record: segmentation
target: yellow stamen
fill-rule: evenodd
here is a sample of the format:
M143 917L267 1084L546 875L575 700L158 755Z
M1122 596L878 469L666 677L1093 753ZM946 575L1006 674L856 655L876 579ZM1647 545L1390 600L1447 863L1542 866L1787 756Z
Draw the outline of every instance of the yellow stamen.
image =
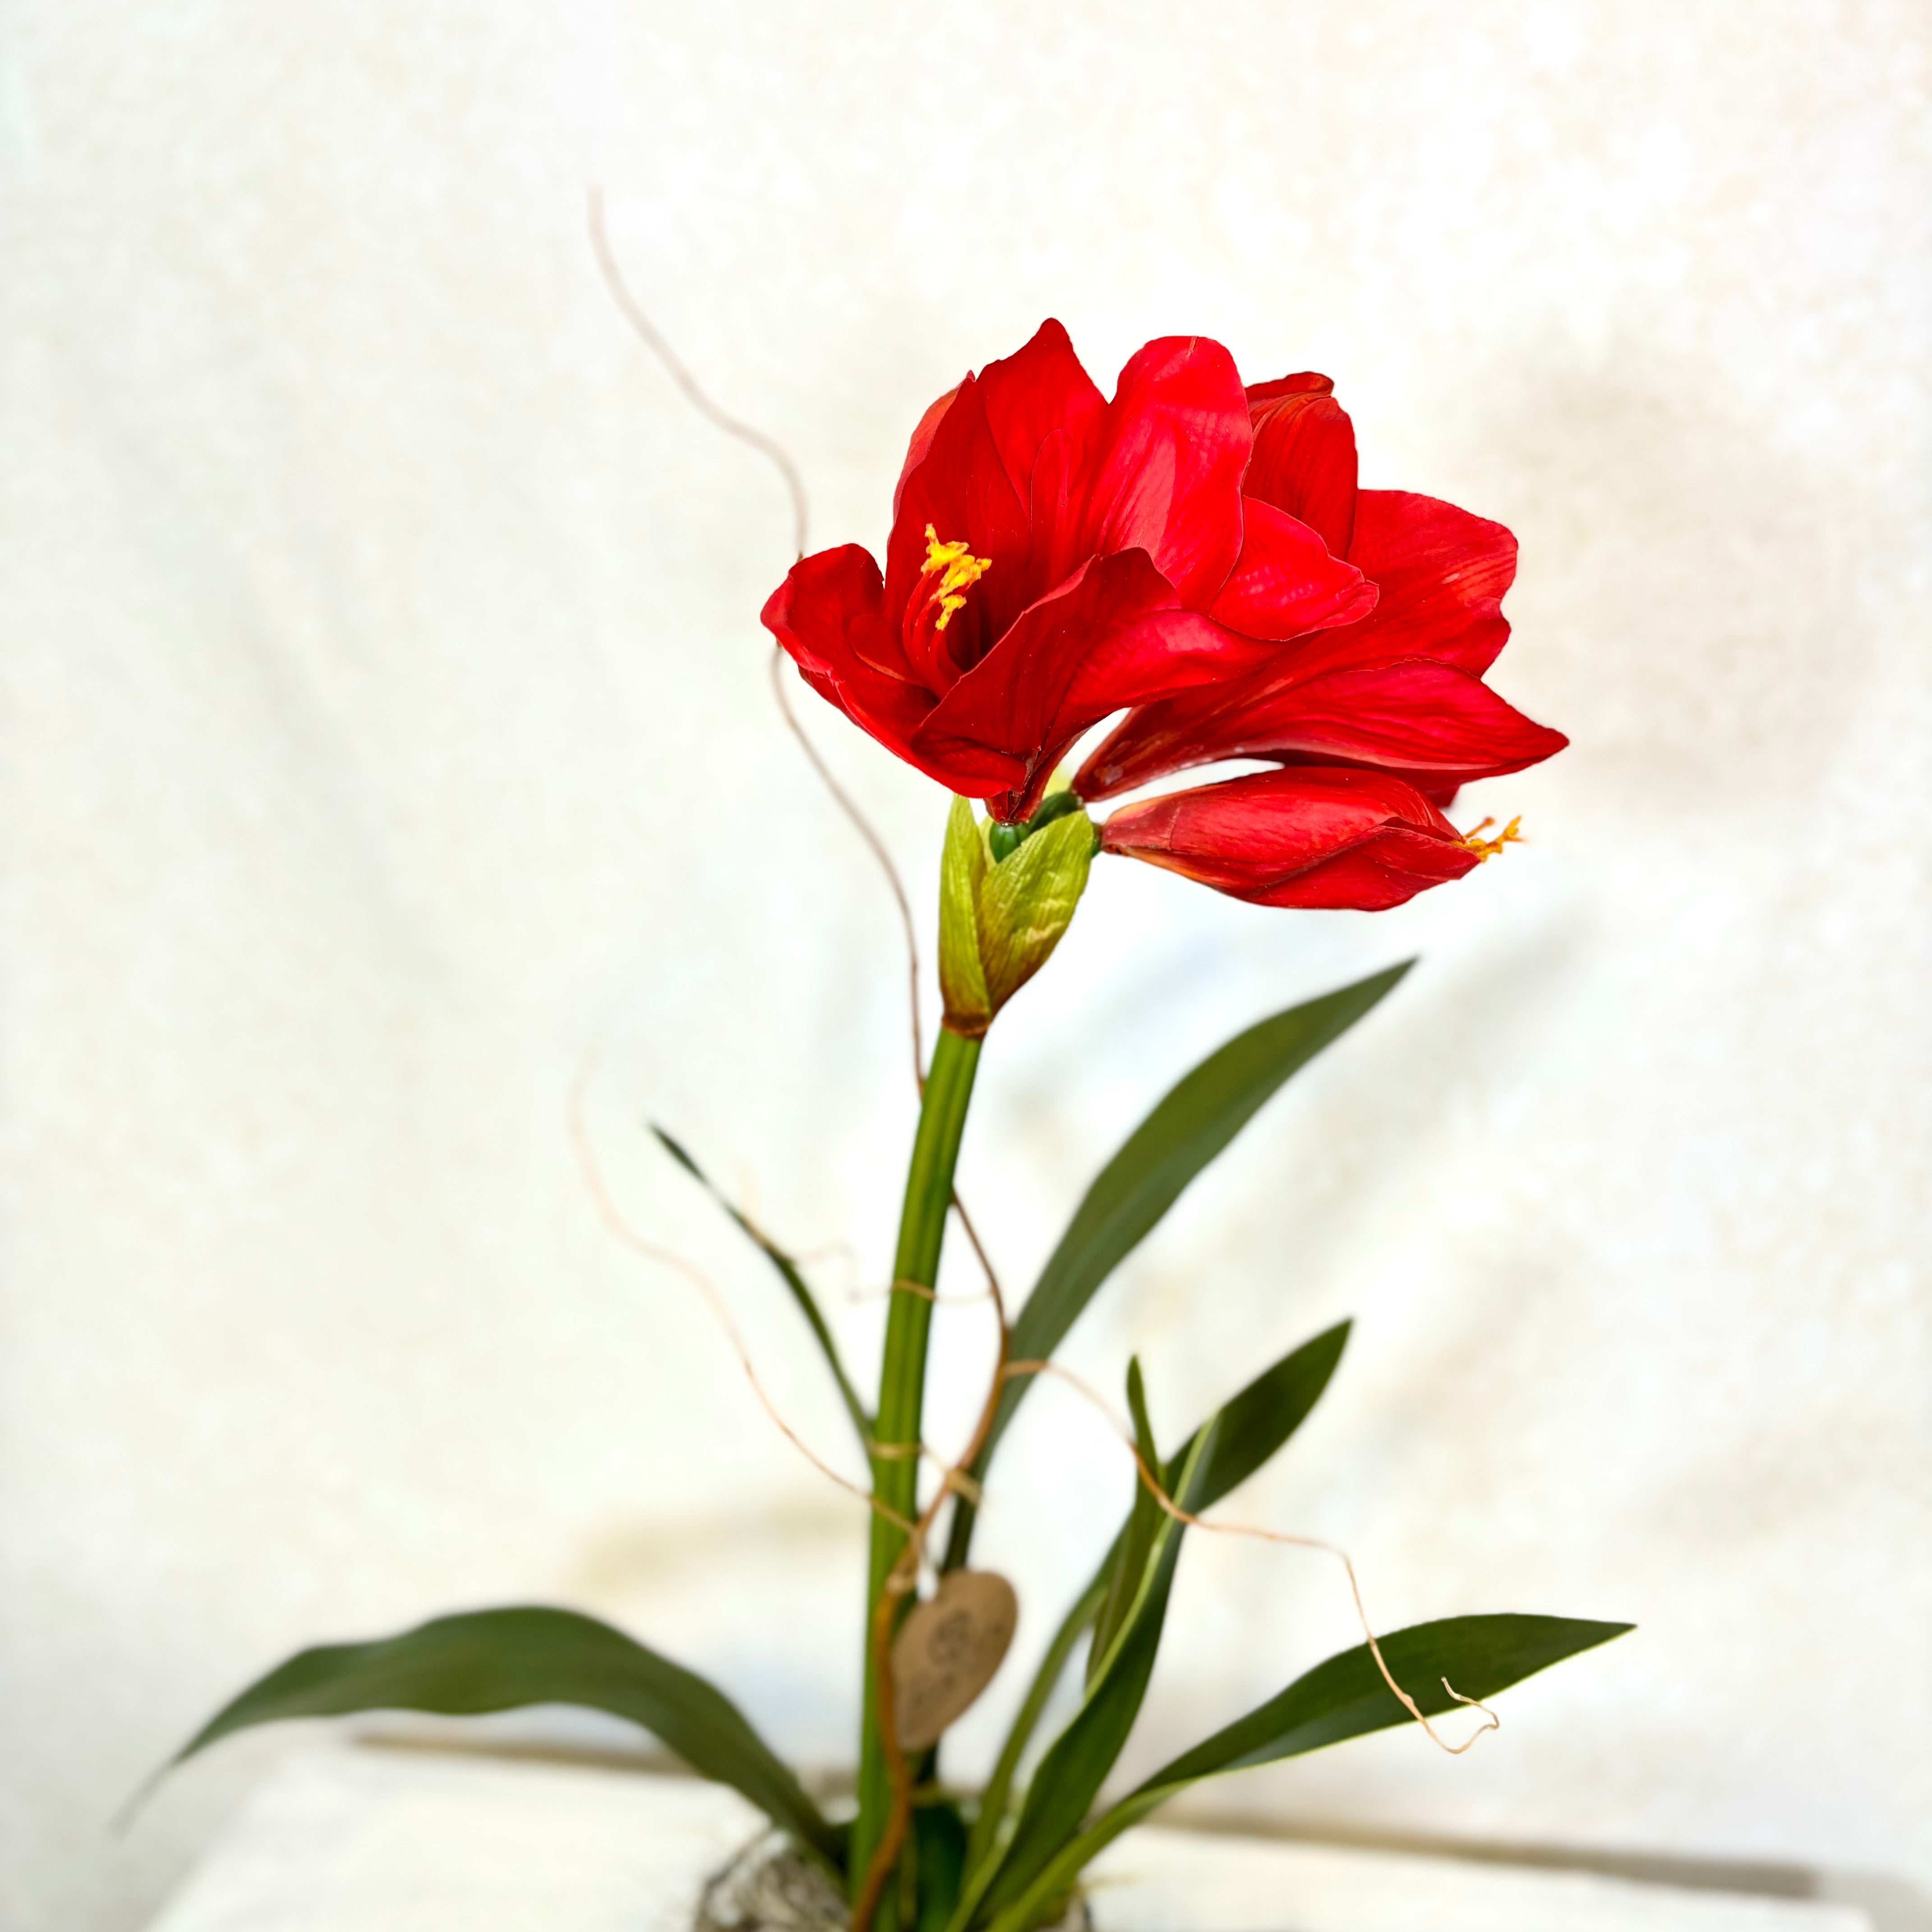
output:
M1518 829L1521 822L1520 815L1511 819L1498 836L1486 838L1480 836L1496 821L1491 817L1486 817L1462 837L1462 844L1476 854L1479 862L1483 862L1501 853L1507 845L1524 842Z
M934 525L925 526L928 556L921 572L922 578L938 575L938 581L928 592L928 600L938 602L940 609L934 628L944 631L952 615L967 602L964 593L992 568L992 559L972 556L967 542L943 542L938 538Z

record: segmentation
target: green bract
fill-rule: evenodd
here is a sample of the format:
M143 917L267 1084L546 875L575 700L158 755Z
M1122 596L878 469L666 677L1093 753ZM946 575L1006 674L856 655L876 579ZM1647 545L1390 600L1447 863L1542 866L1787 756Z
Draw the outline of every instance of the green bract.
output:
M956 796L952 804L941 862L939 973L947 1028L970 1038L982 1034L1000 1008L1048 960L1070 922L1086 884L1096 844L1092 823L1066 792L1054 794L1026 826L1014 827L976 822L969 802Z

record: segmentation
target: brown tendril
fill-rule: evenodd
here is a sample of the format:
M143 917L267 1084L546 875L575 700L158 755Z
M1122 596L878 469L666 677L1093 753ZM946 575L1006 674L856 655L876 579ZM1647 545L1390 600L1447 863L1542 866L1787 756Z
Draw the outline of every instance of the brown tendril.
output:
M637 1254L680 1275L697 1288L728 1340L760 1404L782 1433L818 1472L902 1530L909 1532L914 1526L873 1495L831 1467L788 1423L764 1388L722 1294L708 1276L687 1258L644 1238L628 1222L609 1192L591 1141L584 1115L584 1102L601 1054L598 1045L586 1052L572 1085L568 1101L569 1131L583 1178L601 1219L615 1238ZM877 1454L880 1445L868 1441L868 1450Z
M859 1305L882 1299L894 1293L905 1293L940 1306L963 1306L987 1300L991 1298L986 1289L968 1293L942 1293L926 1285L904 1280L898 1280L873 1287L853 1287L844 1291L844 1298L850 1304Z
M793 509L795 554L802 558L808 543L808 499L801 472L789 454L775 438L729 414L715 402L694 377L632 292L615 259L604 224L602 188L594 185L588 190L587 211L592 246L608 289L620 312L692 406L716 427L764 454L777 469L789 494ZM914 1071L922 1094L925 1078L916 932L901 877L883 841L859 806L834 776L794 714L782 678L784 652L775 645L770 668L774 693L787 725L821 782L874 855L896 902L908 950Z
M760 452L776 467L791 500L796 551L802 556L808 546L808 501L802 476L790 455L773 437L728 413L704 390L630 291L616 260L604 223L603 191L595 184L586 190L588 224L593 250L608 290L617 308L691 404L717 428Z
M1133 1460L1141 1482L1166 1514L1183 1524L1210 1532L1249 1538L1280 1545L1309 1549L1335 1557L1342 1564L1368 1649L1385 1684L1436 1745L1450 1756L1460 1756L1487 1731L1500 1729L1500 1720L1486 1704L1458 1692L1443 1678L1444 1689L1456 1702L1481 1711L1487 1720L1460 1744L1452 1744L1439 1735L1412 1696L1396 1678L1386 1661L1368 1616L1353 1562L1341 1546L1317 1539L1241 1523L1210 1522L1176 1505L1142 1456L1134 1438L1100 1394L1075 1372L1048 1360L1022 1360L1006 1362L1002 1378L1029 1374L1052 1375L1072 1388L1107 1418Z
M773 692L786 724L824 784L872 852L884 874L899 915L908 953L909 1002L915 1082L922 1097L925 1082L919 954L915 926L900 874L880 835L830 769L794 713L784 680L784 652L775 645L770 665Z

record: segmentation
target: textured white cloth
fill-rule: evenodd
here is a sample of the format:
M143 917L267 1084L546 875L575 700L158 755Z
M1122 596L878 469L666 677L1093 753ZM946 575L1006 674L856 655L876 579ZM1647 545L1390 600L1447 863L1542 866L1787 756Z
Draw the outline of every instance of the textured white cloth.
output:
M782 730L755 619L790 554L776 478L697 417L625 330L585 238L588 183L643 299L726 406L795 452L813 496L814 542L881 542L904 438L962 371L1059 315L1103 382L1142 340L1197 329L1227 342L1251 378L1323 369L1353 411L1364 473L1499 518L1520 534L1501 689L1575 747L1536 772L1475 789L1457 814L1525 813L1527 847L1379 918L1244 908L1122 862L1098 867L1052 969L1002 1018L983 1074L962 1180L1016 1290L1028 1282L1082 1186L1143 1108L1199 1054L1256 1016L1412 951L1424 967L1369 1023L1295 1083L1169 1219L1076 1333L1071 1356L1112 1390L1137 1348L1172 1436L1268 1359L1345 1313L1351 1352L1321 1411L1231 1514L1343 1542L1382 1623L1522 1608L1636 1619L1640 1633L1504 1698L1501 1736L1444 1758L1395 1734L1230 1786L1222 1799L1305 1823L1932 1874L1928 1047L1928 28L1922 8L1498 0L892 7L536 4L536 0L14 0L0 37L0 854L4 854L5 1300L0 1344L0 1918L8 1927L115 1932L148 1912L250 1779L296 1740L244 1740L166 1788L125 1838L103 1837L124 1795L250 1673L305 1642L535 1597L566 1600L711 1670L784 1750L822 1763L850 1752L861 1513L802 1462L760 1413L710 1315L678 1276L621 1250L590 1205L566 1125L574 1072L600 1053L587 1118L626 1211L716 1274L776 1400L842 1467L859 1465L776 1282L640 1130L662 1120L816 1267L855 1362L870 1366L913 1106L896 920L869 860ZM1356 1637L1338 1572L1315 1556L1198 1538L1132 1765L1144 1766ZM1022 1604L1014 1658L952 1761L983 1763L993 1723L1124 1504L1130 1472L1099 1420L1043 1387L1008 1439L981 1550ZM879 818L928 926L944 798L813 704L808 722ZM932 1433L958 1440L984 1372L984 1309L941 1317Z
M697 1781L590 1768L352 1749L299 1754L266 1781L155 1922L152 1932L688 1932L704 1882L757 1836L762 1821L742 1798ZM1642 1883L1584 1872L1535 1870L1146 1827L1117 1842L1089 1869L1090 1906L1102 1932L1412 1932L1425 1925L1436 1932L1871 1932L1868 1916L1850 1904Z

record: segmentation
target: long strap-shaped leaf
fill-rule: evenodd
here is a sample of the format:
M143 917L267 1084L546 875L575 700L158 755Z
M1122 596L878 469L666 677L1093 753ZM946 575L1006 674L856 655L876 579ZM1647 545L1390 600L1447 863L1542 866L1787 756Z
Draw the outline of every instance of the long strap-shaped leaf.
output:
M836 1868L842 1857L842 1838L731 1701L709 1682L592 1617L555 1607L514 1606L440 1617L386 1640L311 1648L291 1658L226 1705L176 1756L177 1764L230 1733L268 1722L385 1709L409 1709L466 1716L542 1703L563 1703L604 1711L641 1725L700 1774L733 1788Z
M1311 1411L1338 1365L1352 1326L1345 1321L1305 1343L1264 1370L1229 1401L1222 1412L1211 1456L1198 1478L1198 1514L1265 1464L1287 1442ZM1124 1526L1088 1586L1069 1612L1051 1643L1012 1726L984 1792L969 1840L966 1862L969 1874L976 1871L994 1846L1014 1779L1034 1729L1084 1630L1095 1621L1122 1561L1126 1532ZM1178 1484L1198 1439L1198 1430L1167 1463L1165 1478L1171 1488ZM1136 1482L1136 1500L1145 1493Z
M1120 1753L1141 1708L1156 1660L1184 1528L1183 1522L1163 1514L1131 1607L1088 1685L1082 1708L1048 1750L1030 1782L1012 1838L974 1882L980 1896L972 1909L982 1914L998 1912L1028 1890L1077 1830ZM1197 1514L1201 1504L1200 1474L1213 1455L1218 1418L1199 1432L1174 1498L1182 1510Z
M1085 1590L1070 1609L1052 1640L1012 1723L992 1773L983 1791L968 1839L965 1862L968 1876L977 1871L998 1844L1014 1779L1034 1732L1083 1634L1093 1624L1106 1594L1121 1540L1118 1538Z
M1408 971L1412 960L1266 1019L1230 1040L1181 1079L1128 1138L1091 1185L1014 1324L1010 1354L1016 1360L1048 1358L1112 1270L1150 1231L1195 1178L1219 1154L1286 1079L1369 1012ZM1010 1381L972 1473L982 1480L996 1445L1034 1377ZM964 1563L976 1514L962 1496L953 1514L945 1561L949 1569Z
M1366 1645L1331 1657L1274 1697L1160 1769L1071 1841L1034 1878L1021 1895L986 1918L989 1932L1024 1932L1042 1906L1069 1888L1086 1864L1104 1846L1189 1784L1208 1777L1270 1762L1413 1720L1384 1683ZM1426 1714L1433 1717L1456 1707L1444 1679L1467 1697L1485 1699L1568 1657L1596 1646L1634 1628L1627 1624L1508 1614L1444 1619L1400 1630L1379 1640L1390 1670Z
M787 1286L811 1329L832 1375L865 1452L869 1456L874 1448L871 1420L844 1369L835 1341L814 1295L794 1258L771 1241L710 1180L684 1147L664 1130L652 1124L650 1130L671 1156L693 1176L767 1258Z
M1148 1556L1164 1518L1156 1497L1136 1473L1129 1514L1109 1569L1107 1592L1095 1620L1087 1676L1090 1684L1101 1668L1116 1634L1124 1624L1145 1570ZM1167 1480L1148 1415L1138 1357L1130 1358L1126 1382L1128 1402L1140 1462L1158 1479Z

